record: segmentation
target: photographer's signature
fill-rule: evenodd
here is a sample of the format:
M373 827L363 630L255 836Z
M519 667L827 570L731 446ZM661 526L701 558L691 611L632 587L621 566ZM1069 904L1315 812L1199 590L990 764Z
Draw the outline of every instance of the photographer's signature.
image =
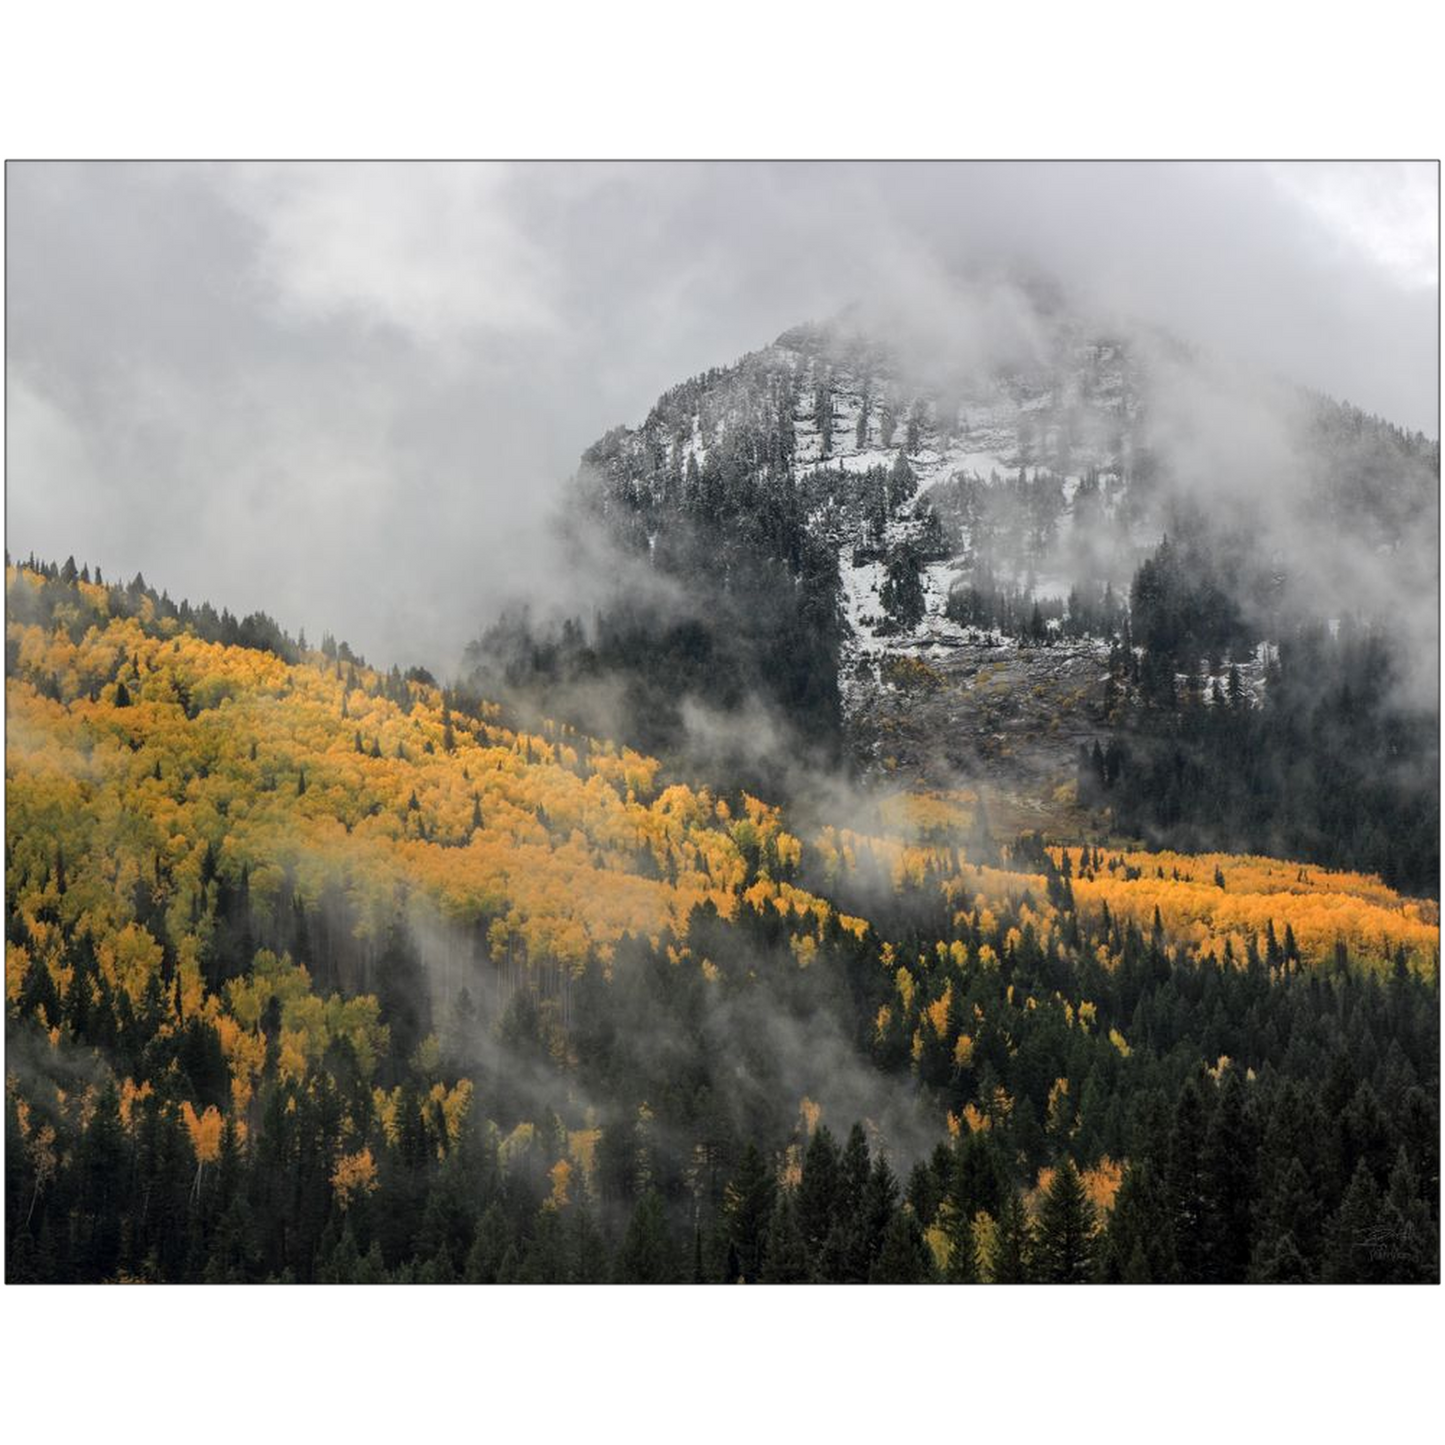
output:
M1376 1223L1369 1228L1358 1232L1355 1237L1355 1248L1364 1252L1371 1260L1384 1261L1397 1261L1411 1258L1414 1254L1414 1230L1409 1226L1390 1223Z

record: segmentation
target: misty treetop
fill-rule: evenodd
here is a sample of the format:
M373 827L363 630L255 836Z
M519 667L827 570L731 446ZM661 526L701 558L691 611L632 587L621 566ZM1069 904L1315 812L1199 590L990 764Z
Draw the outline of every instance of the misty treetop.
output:
M957 554L963 540L940 510L920 488L949 475L949 459L981 446L1018 452L1035 466L1033 480L1017 482L1017 508L1034 518L1016 537L1001 520L996 552L1012 561L1014 539L1036 560L1063 503L1062 476L1040 469L1046 447L1053 462L1072 464L1067 432L1088 464L1119 467L1115 414L1130 390L1115 347L1084 346L1092 401L1079 416L1035 405L1048 394L1048 377L1021 379L1001 418L970 419L964 398L994 379L951 375L942 386L920 387L891 348L841 327L800 327L729 368L717 368L667 391L638 429L615 428L585 453L567 522L573 533L617 549L619 582L601 597L593 617L546 629L516 614L489 628L472 651L474 683L594 730L603 727L695 766L713 760L689 735L684 712L688 702L735 717L759 706L821 764L837 764L845 725L839 686L840 655L850 628L842 606L841 568L875 558L888 563L883 631L909 633L925 616L919 566ZM786 781L732 750L728 769L774 791ZM974 547L990 554L976 518Z
M1187 849L1240 848L1377 872L1395 887L1439 897L1439 710L1411 685L1413 662L1386 625L1336 618L1332 625L1298 622L1261 639L1198 557L1165 543L1141 567L1133 592L1130 626L1112 648L1101 722L1114 724L1113 735L1079 761L1079 795L1124 833Z
M521 730L495 704L317 650L283 656L203 639L192 624L109 606L81 580L11 568L7 861L7 1255L11 1279L1010 1281L1028 1279L1434 1278L1438 1273L1438 920L1431 906L1398 896L1377 879L1234 855L1196 857L993 839L976 792L884 797L816 831L793 832L776 806L668 779L657 760L554 723Z
M472 687L541 716L624 737L689 775L708 771L785 800L799 781L795 761L874 774L896 765L895 728L908 729L910 757L935 752L955 773L1040 792L1025 758L1050 757L1038 802L1043 817L1075 762L1058 739L1083 732L1114 760L1105 778L1088 761L1076 789L1100 832L1181 847L1269 852L1331 867L1375 871L1412 892L1438 894L1438 706L1427 683L1438 638L1427 600L1436 592L1439 444L1329 399L1272 384L1251 390L1175 341L1100 335L1059 309L1042 304L1033 348L989 364L921 355L843 322L796 327L762 350L669 389L637 428L617 427L586 452L566 518L573 535L603 547L615 564L590 615L541 626L518 612L489 627L470 653ZM889 682L942 649L996 647L1025 659L1016 690L1058 701L1000 741L1000 715L1030 708L969 687L935 710L888 707ZM1058 643L1099 656L1105 687L1061 685L1048 651Z

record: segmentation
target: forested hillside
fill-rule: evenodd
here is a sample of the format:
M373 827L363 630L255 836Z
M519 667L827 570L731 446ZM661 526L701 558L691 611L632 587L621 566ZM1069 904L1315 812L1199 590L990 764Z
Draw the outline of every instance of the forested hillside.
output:
M686 772L713 770L784 801L807 796L819 769L942 789L977 782L1007 790L1045 827L1069 778L1096 834L1179 848L1255 850L1374 873L1409 893L1439 896L1439 713L1432 676L1438 592L1439 443L1325 398L1280 387L1257 394L1171 340L1109 335L1045 307L1028 348L920 361L907 347L842 325L796 327L764 349L667 390L639 426L615 428L585 453L565 523L610 560L590 613L559 621L516 613L487 628L470 652L472 686L542 716L619 734Z
M839 794L828 821L803 827L768 801L556 722L523 727L517 713L419 673L379 672L329 638L316 650L269 622L177 606L142 582L108 588L84 569L7 567L6 1239L9 1280L865 1281L1438 1279L1439 911L1367 875L1226 853L1195 856L992 834L982 789Z

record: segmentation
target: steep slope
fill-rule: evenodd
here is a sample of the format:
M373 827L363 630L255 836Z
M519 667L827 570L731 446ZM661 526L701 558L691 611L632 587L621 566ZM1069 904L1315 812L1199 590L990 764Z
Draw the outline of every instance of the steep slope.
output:
M665 781L656 760L556 725L519 731L493 705L269 634L255 647L206 641L154 592L8 569L7 823L8 1253L12 1278L452 1277L596 1278L601 1270L677 1272L670 1239L707 1231L710 1278L731 1268L723 1187L753 1143L782 1188L794 1186L833 1128L868 1120L857 1147L903 1163L930 1158L905 1210L896 1193L857 1261L827 1263L818 1240L800 1246L818 1277L874 1277L886 1226L934 1228L920 1278L948 1262L951 1239L925 1201L947 1187L955 1151L974 1139L1012 1190L1069 1157L1091 1173L1109 1204L1122 1159L1145 1147L1131 1120L1149 1088L1180 1089L1191 1067L1277 1068L1284 1020L1349 994L1355 1028L1391 1009L1396 1022L1437 1008L1437 914L1365 878L1234 856L1194 859L990 842L971 796L888 796L803 836L763 800ZM1429 1039L1412 1025L1396 1034L1426 1070ZM657 1256L626 1252L645 1226Z
M737 679L722 706L757 695L784 735L813 740L833 723L825 701L833 696L845 753L865 776L897 775L934 788L988 780L1016 821L1084 828L1069 802L1077 754L1114 728L1156 730L1167 715L1229 695L1259 709L1284 641L1311 627L1338 633L1342 619L1386 638L1409 731L1430 693L1434 622L1427 605L1437 567L1430 519L1438 517L1438 444L1320 398L1236 376L1159 337L1104 338L1055 310L1040 312L1022 359L955 365L945 347L926 360L840 325L797 328L759 352L668 391L639 428L614 430L584 456L585 527L600 526L649 578L669 580L656 614L683 607L705 667L692 672L670 653L663 674L676 697L707 698L710 676ZM594 647L582 668L561 659L560 673L626 671L635 659ZM784 632L749 621L795 605L802 625ZM648 743L669 753L686 745L687 717ZM796 708L795 670L807 677L808 708Z
M727 510L742 516L764 511L783 530L785 551L796 531L827 542L838 558L852 659L868 656L891 611L883 595L889 554L911 544L922 564L923 616L895 622L889 634L899 647L957 640L964 631L944 615L947 598L961 572L989 571L1008 584L1062 599L1085 567L1129 581L1133 553L1117 555L1116 534L1137 521L1128 501L1140 460L1133 429L1139 406L1133 365L1121 343L1061 336L1056 364L953 377L923 389L888 348L831 328L804 327L785 334L771 347L666 393L640 428L613 432L583 457L594 479L597 508L617 536L655 552L676 528Z
M992 610L1000 597L1027 617L1035 592L1052 597L1048 636L1058 633L1069 588L1076 620L1089 608L1111 617L1114 585L1127 584L1141 537L1158 537L1137 516L1134 369L1121 345L1063 332L1051 361L916 382L900 358L874 341L833 328L800 328L731 367L711 372L666 393L640 428L614 430L584 456L582 528L599 525L648 575L674 584L664 603L693 625L693 650L709 661L699 674L664 640L672 692L734 709L742 696L759 700L785 733L815 741L837 732L863 767L880 771L900 764L942 785L981 760L999 761L1006 731L975 718L985 701L965 688L943 688L944 715L928 723L909 696L895 719L884 716L898 695L890 658L944 659L954 680L971 677L1005 650L1026 684L1012 689L1058 770L1073 739L1034 725L1045 709L1097 700L1103 677L1098 640L1077 639L1068 654L1025 655ZM563 658L545 680L636 664L598 640L583 665ZM908 733L965 742L945 756L898 742ZM490 644L516 682L518 648L494 634ZM650 745L670 749L686 730L681 725L649 736Z
M1139 407L1134 368L1120 343L1059 335L1052 364L951 376L924 388L887 347L833 328L800 328L738 364L668 392L637 432L614 432L584 458L595 478L599 510L617 536L647 545L651 557L695 517L766 516L786 525L781 550L799 551L795 534L826 546L836 567L842 611L836 681L850 753L866 770L902 770L935 783L1016 762L1031 779L1038 763L1056 787L1103 689L1102 641L1078 639L1063 653L1022 649L990 616L973 617L948 602L963 582L1013 593L1026 618L1034 595L1105 600L1105 588L1127 584L1135 558L1134 533L1149 534L1130 500L1138 462L1132 426ZM926 662L928 670L894 665L899 659Z

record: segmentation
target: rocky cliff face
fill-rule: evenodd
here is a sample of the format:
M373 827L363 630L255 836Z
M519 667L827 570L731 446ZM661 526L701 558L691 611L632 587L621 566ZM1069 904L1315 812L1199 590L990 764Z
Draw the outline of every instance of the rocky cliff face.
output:
M593 504L623 544L664 567L682 567L727 589L740 550L769 553L800 577L809 548L833 595L837 681L846 746L862 769L945 777L1030 757L1042 743L1052 765L1064 759L1102 693L1106 644L1100 637L1064 637L1069 602L1126 586L1140 546L1153 539L1146 508L1131 503L1148 462L1135 441L1139 402L1134 365L1122 343L1062 332L1047 361L919 379L903 358L883 345L835 328L803 327L731 367L708 373L665 394L640 428L614 431L587 454L585 471ZM1020 638L988 609L960 606L970 587L1008 597L1015 612L1045 598L1042 635Z
M1104 721L1110 648L1129 647L1129 584L1165 534L1186 534L1191 558L1209 557L1224 593L1250 617L1249 643L1182 662L1181 683L1212 697L1234 663L1238 687L1258 701L1276 627L1314 606L1322 626L1360 606L1382 611L1394 574L1430 576L1432 548L1419 543L1419 518L1438 515L1438 446L1347 408L1283 388L1263 399L1167 340L1105 336L1057 313L1039 314L1026 347L961 364L936 345L927 359L840 325L796 327L762 350L670 389L638 428L617 428L586 453L582 477L589 518L646 567L673 580L713 632L748 630L757 610L783 617L754 632L762 689L786 704L788 692L835 698L836 719L819 709L806 726L835 726L858 768L941 784L963 776L1012 777L1033 796L1055 796L1079 745ZM1321 576L1343 576L1354 589L1321 589Z

